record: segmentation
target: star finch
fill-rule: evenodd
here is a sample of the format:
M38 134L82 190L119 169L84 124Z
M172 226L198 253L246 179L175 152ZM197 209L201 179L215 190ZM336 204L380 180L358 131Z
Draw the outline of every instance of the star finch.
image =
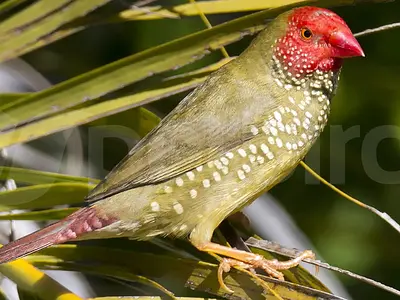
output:
M296 259L285 262L269 261L258 255L225 247L211 242L213 231L227 216L239 210L275 185L296 166L309 150L326 125L331 101L337 86L340 71L344 57L364 56L363 51L346 24L338 15L326 9L311 7L294 8L279 16L260 33L240 56L210 75L208 79L185 98L158 126L132 149L129 153L99 185L87 197L88 205L60 221L32 234L10 243L0 249L0 262L4 263L51 245L73 240L123 237L144 240L157 236L189 237L190 242L200 250L212 252L228 257L221 265L221 270L227 271L232 266L261 267L274 277L284 279L279 270L297 265L302 258L313 256L310 251L306 251Z

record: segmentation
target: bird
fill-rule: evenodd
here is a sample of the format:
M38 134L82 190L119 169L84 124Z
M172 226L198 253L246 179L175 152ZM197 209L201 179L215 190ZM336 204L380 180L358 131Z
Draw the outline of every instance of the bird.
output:
M213 253L224 257L219 266L218 279L223 287L222 273L234 266L263 269L271 276L284 281L281 271L296 266L304 259L314 257L308 249L295 258L287 261L268 260L257 254L224 246L211 242L213 232L224 219L237 212L276 185L296 167L308 152L327 124L331 101L336 92L344 58L364 56L364 52L344 20L334 12L324 8L306 6L295 8L283 13L270 22L240 55L214 72L200 85L190 93L146 136L134 146L126 156L86 197L86 205L65 218L38 231L14 241L0 248L0 263L6 263L52 245L73 241L93 239L126 237L137 240L147 240L158 237L187 238L198 250Z

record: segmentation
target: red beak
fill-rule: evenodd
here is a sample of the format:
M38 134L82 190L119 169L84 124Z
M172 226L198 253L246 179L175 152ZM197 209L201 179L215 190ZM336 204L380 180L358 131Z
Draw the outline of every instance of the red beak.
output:
M331 34L329 38L329 42L334 48L334 53L335 57L340 57L340 58L360 56L365 57L364 53L360 45L351 32L347 33L340 31L336 31Z

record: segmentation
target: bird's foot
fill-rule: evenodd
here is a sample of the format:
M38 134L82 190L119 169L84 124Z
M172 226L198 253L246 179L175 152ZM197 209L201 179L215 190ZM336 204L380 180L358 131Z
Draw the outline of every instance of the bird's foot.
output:
M311 259L315 259L315 255L311 250L306 250L293 259L285 261L279 261L275 259L271 260L266 259L260 255L247 253L247 258L246 256L245 262L237 259L225 258L220 263L218 270L218 280L222 288L226 290L231 293L233 293L233 291L227 287L223 280L223 272L229 272L232 267L237 267L250 270L255 273L254 269L258 268L262 269L269 275L279 280L284 280L284 275L278 270L286 270L297 266L303 260L308 258Z

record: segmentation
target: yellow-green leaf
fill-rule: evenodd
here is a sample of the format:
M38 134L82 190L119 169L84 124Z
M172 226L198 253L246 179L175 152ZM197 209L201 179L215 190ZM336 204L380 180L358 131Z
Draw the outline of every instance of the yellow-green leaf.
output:
M6 211L16 209L26 209L49 208L58 205L82 203L84 198L95 185L80 183L74 182L76 183L65 183L43 184L19 188L15 190L0 192L0 211Z

